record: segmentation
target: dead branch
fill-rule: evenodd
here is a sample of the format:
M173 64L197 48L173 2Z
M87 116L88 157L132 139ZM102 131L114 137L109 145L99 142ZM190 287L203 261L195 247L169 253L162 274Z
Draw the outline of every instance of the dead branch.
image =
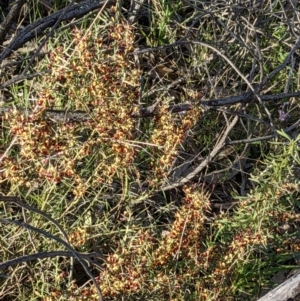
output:
M201 101L201 104L210 107L216 107L230 105L240 103L245 103L250 102L250 101L255 99L256 95L255 96L253 92L247 92L241 94L237 96L233 96L224 98L222 98L215 100L207 100ZM300 95L300 91L295 91L297 92L285 93L261 95L259 96L261 100L266 101L271 101L280 100L293 97L299 97Z
M90 277L94 284L99 296L99 300L103 300L100 288L94 277L82 259L76 251L65 241L56 236L53 235L45 231L32 226L29 224L24 222L11 219L0 219L0 223L5 224L12 224L33 231L58 242L67 248L72 255L78 260L88 276Z
M26 0L17 0L13 6L11 8L8 14L5 19L0 26L0 44L2 45L4 41L5 37L14 21L16 20L19 14L22 7L26 2Z
M294 300L293 298L300 294L300 272L299 272L295 274L295 275L288 279L277 287L258 300L256 301L275 301L290 300L290 299Z
M64 123L81 122L87 121L92 119L91 115L84 111L71 111L61 110L49 109L45 111L45 117L56 122ZM138 113L133 113L130 117L136 118L140 118L151 117L158 114L157 108L154 110L152 106L144 108L141 108ZM168 110L172 113L176 113L181 112L188 111L192 109L192 105L187 103L179 104L169 106ZM2 107L0 110L0 114L10 113L13 109L13 107ZM21 113L30 114L31 110L20 109L17 110Z
M59 250L59 251L40 252L33 254L22 256L0 263L0 270L3 270L7 268L18 264L35 260L40 259L58 257L76 257L73 252ZM94 263L93 257L94 258L100 258L99 254L95 252L89 253L83 253L74 251L76 255L81 257L84 260L89 262L90 263ZM101 257L103 260L104 258Z
M4 88L8 87L13 84L15 84L21 82L25 80L29 80L39 76L42 76L50 72L48 71L41 71L43 72L38 72L27 74L23 74L14 76L14 77L0 85L0 90L4 89Z
M228 136L230 132L234 127L238 121L239 117L237 116L236 115L228 126L226 130L219 135L219 140L212 151L210 153L206 158L187 175L177 181L168 183L159 190L165 191L169 190L182 186L187 183L191 180L202 171L203 171L206 166L214 159L224 146Z
M100 8L106 5L111 5L116 1L112 0L101 0L103 1L95 0L85 0L70 6L67 10L63 9L59 11L41 19L29 25L22 30L10 43L0 54L0 63L11 54L15 50L19 48L27 42L36 37L40 35L48 28L52 26L59 20L61 22L69 20L74 18L78 18L83 16L88 13Z
M193 106L199 105L206 109L214 109L214 107L220 107L239 103L244 104L254 100L255 96L253 92L247 92L241 94L237 96L232 96L224 98L213 100L204 100L199 102L195 104L189 103L181 103L168 106L168 111L172 113L178 113L192 110ZM86 121L92 119L89 113L82 111L70 111L62 110L48 109L45 113L46 117L57 122L61 122L65 123L72 122L81 122ZM283 93L271 95L260 95L260 98L265 101L279 100L287 98L296 97L300 97L300 91L290 93ZM158 114L157 108L154 106L148 106L150 107L140 108L138 112L131 115L131 117L136 118L141 118L150 117L154 116ZM10 113L13 109L13 107L2 107L0 110L0 114ZM25 112L30 114L30 110L20 109L17 110L21 113L25 113Z

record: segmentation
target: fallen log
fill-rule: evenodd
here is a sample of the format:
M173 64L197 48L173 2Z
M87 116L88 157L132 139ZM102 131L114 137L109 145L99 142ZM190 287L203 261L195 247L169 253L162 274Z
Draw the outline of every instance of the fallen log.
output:
M284 282L268 293L264 296L257 300L258 301L283 301L294 300L295 297L300 294L300 271L297 272L297 273L290 278L289 278Z

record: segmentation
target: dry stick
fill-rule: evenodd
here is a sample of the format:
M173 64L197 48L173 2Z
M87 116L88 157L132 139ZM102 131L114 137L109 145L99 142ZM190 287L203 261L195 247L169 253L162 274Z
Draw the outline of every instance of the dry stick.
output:
M9 80L4 83L0 85L0 90L4 89L4 88L8 87L13 84L20 82L24 80L29 80L35 77L45 75L50 73L50 70L45 70L47 71L37 72L33 73L24 75L24 74L19 75L15 76Z
M8 153L11 148L16 144L17 144L17 138L15 135L14 137L7 148L6 148L5 152L1 155L0 160L0 165L2 165L1 163ZM1 199L1 195L0 197Z
M68 244L69 242L68 237L66 233L58 223L51 217L37 208L26 204L18 197L16 196L1 196L0 194L0 201L2 201L5 203L13 203L23 208L36 213L44 217L53 223L58 229L60 231L67 242Z
M211 49L219 55L239 74L241 78L245 81L252 92L251 96L247 93L243 94L248 98L252 98L255 96L259 101L259 102L264 108L268 116L272 127L272 119L270 113L265 106L262 101L263 99L258 93L262 88L282 70L284 69L300 45L300 35L292 49L286 57L282 64L281 64L267 76L262 81L255 89L252 85L239 70L228 58L217 49L211 45L207 43L199 41L178 41L172 44L165 45L153 48L150 48L134 51L134 54L140 54L145 53L151 51L157 51L169 47L173 47L186 44L200 45Z
M94 277L78 254L68 243L61 239L47 232L32 226L26 223L10 219L0 219L0 223L5 224L12 224L23 227L25 228L36 232L54 240L60 243L66 247L80 263L89 277L91 278L99 296L99 301L103 301L102 293L98 284Z
M262 101L262 100L258 94L257 91L243 74L234 64L229 58L216 48L213 46L205 42L199 41L194 41L178 41L172 44L170 44L154 48L149 49L152 50L158 50L163 48L161 47L171 47L188 44L197 45L203 46L212 50L224 59L246 83L252 92L256 97L265 110L269 118L271 126L274 127L273 125L272 118L270 113ZM141 50L139 50L134 52L134 54L143 53L145 52L145 49Z
M34 212L42 216L53 223L58 229L61 233L68 244L70 244L68 237L66 233L63 229L56 221L56 220L42 211L35 207L25 204L19 197L15 196L1 196L0 194L0 201L2 201L5 203L13 203L29 211ZM72 278L72 274L74 267L74 262L73 257L71 257L70 268L70 279ZM1 158L0 163L4 157L5 157L6 153L4 153ZM15 137L13 141L17 139Z
M203 100L195 104L187 103L181 103L169 106L168 111L172 113L177 113L192 110L195 105L199 105L206 109L215 109L215 107L219 107L224 106L231 105L239 103L244 104L249 102L253 100L254 96L253 92L247 92L241 94L237 96L233 96L212 100ZM82 122L91 120L92 118L88 112L82 111L68 111L64 110L46 109L45 114L46 118L58 122L66 123L73 122ZM281 100L287 98L296 97L300 97L300 91L289 93L283 93L272 95L260 95L260 98L265 101L277 100ZM150 106L143 108L139 109L139 112L131 114L131 118L140 118L151 117L158 114L157 108ZM8 114L15 109L12 107L0 107L0 115ZM18 109L19 112L22 113L31 114L32 110Z
M103 9L107 3L114 2L107 0L101 2L97 1L86 0L78 4L70 6L70 4L65 8L49 16L35 22L29 25L23 30L20 33L7 47L0 55L0 61L4 60L12 51L19 48L28 41L33 38L40 34L49 27L53 26L51 30L47 35L47 36L41 44L31 60L31 61L35 58L42 47L49 37L53 32L60 22L77 17L81 17L81 16L101 7ZM28 70L29 64L21 75L16 76L10 80L0 85L0 89L7 87L14 83L16 83L26 79L30 79L44 74L49 72L49 70L47 71L30 74L25 74ZM27 35L25 40L24 36ZM40 27L44 26L43 29Z
M35 207L25 204L19 197L13 196L1 196L0 194L0 201L6 202L10 202L15 204L23 208L41 215L53 223L59 230L62 234L68 244L70 244L68 237L66 233L60 225L51 217L42 211ZM71 257L71 263L70 261L71 266L70 273L70 278L72 277L72 273L74 265L74 261L73 258L75 257Z
M261 137L253 138L238 140L237 140L226 142L226 145L240 144L243 143L247 144L251 143L256 142L267 140L269 140L276 137L276 135L274 134L270 135Z
M58 250L60 251L41 252L33 254L18 257L11 260L6 261L2 263L0 263L0 270L3 270L11 266L30 261L39 259L57 257L75 257L74 253L81 258L93 264L96 264L92 258L99 258L99 257L104 260L104 257L100 257L98 253L94 252L90 253L84 253L73 251L75 252L62 251Z
M71 122L82 122L90 120L93 118L90 114L84 111L69 111L63 110L47 109L45 112L45 117L51 120L58 122L66 123ZM140 109L138 113L133 113L130 117L137 118L146 117L150 117L158 114L157 108L149 107ZM187 103L182 103L184 104L180 104L169 106L168 110L172 113L180 112L184 111L188 111L192 109L192 105ZM0 115L9 114L15 109L12 107L0 107ZM28 114L32 113L32 110L16 109L21 113Z
M44 32L48 28L52 26L60 19L60 22L84 16L86 14L92 11L102 7L107 4L111 4L115 3L115 0L106 0L102 1L96 0L86 0L75 4L69 7L68 11L64 14L61 13L64 12L64 9L52 14L29 25L22 30L0 54L0 63L14 51L18 49L28 41L38 36Z
M227 114L235 115L246 118L248 120L253 120L259 123L263 123L264 125L269 126L269 124L261 119L260 119L248 114L242 113L238 111L232 111L221 108L217 108L214 110L218 111L223 112ZM250 143L255 142L268 140L276 137L276 134L271 134L271 135L260 137L237 140L226 142L226 145L238 144L243 143ZM283 130L287 133L290 132L293 128L291 129L287 129Z
M45 274L45 268L42 260L41 259L37 259L37 260L40 265L40 276L43 283L47 282L46 281ZM26 229L29 240L35 252L38 252L36 245L32 237L32 232L27 229ZM22 208L22 212L23 220L25 223L29 223L26 215L25 210L26 209Z
M213 100L203 100L195 104L187 103L181 103L169 106L168 111L172 113L177 113L192 110L194 106L198 105L202 106L207 109L215 109L215 107L218 107L236 104L238 103L243 104L247 103L253 100L254 96L253 92L247 92L236 96L232 96ZM57 122L61 122L65 123L72 122L82 122L87 121L93 119L88 112L82 111L70 111L62 110L48 109L44 112L46 117ZM300 97L300 91L289 93L283 93L271 95L260 95L260 98L265 101L280 100L287 98L296 97ZM131 114L131 118L140 118L151 117L158 114L157 108L150 106L143 108L139 109L139 112ZM8 114L15 108L11 107L0 107L0 115L6 113ZM19 109L17 110L21 113L31 113L31 110Z
M5 19L0 26L0 44L2 45L9 30L11 26L18 17L21 9L22 7L26 2L26 0L17 0L11 8L8 14Z
M216 19L217 23L219 23L230 35L242 45L242 47L246 48L254 58L258 61L259 61L259 57L254 53L252 51L250 47L238 36L233 32L223 23L221 19Z
M255 29L254 38L255 36L256 49L255 49L259 59L258 62L259 62L260 76L260 80L262 80L264 75L263 60L262 54L259 44L259 40L258 35ZM253 76L254 78L254 73Z
M287 93L290 89L291 83L293 78L293 74L295 65L295 57L291 57L290 64L290 68L287 80L285 85L284 92Z
M199 41L194 41L196 40L192 41L178 41L174 43L161 46L134 51L133 54L140 54L152 51L157 51L166 48L170 47L174 47L187 44L198 45L206 47L214 51L215 52L225 60L246 83L253 93L257 93L252 85L238 68L234 65L232 61L228 58L219 50L213 46L205 42ZM259 97L258 94L257 97Z
M214 100L205 100L200 102L201 105L214 107L230 105L238 103L246 103L254 99L254 94L251 92L247 92L241 94L237 96L229 96L231 97L222 98ZM281 100L287 98L295 97L299 97L300 95L300 91L295 91L297 92L285 93L260 95L260 98L264 101Z
M285 132L289 132L293 130L299 126L300 124L300 119L292 125L284 129Z
M286 4L286 2L283 6L283 3L279 2L282 10L283 17L281 17L281 22L288 27L290 32L294 35L295 38L299 37L298 36L294 31L294 29L292 25L296 23L296 21L293 16L292 18L292 22L289 21L290 17L288 16L292 9L292 12L294 9L297 10L297 8L291 8L291 3L290 4ZM283 41L283 38L281 38L280 42ZM295 12L293 12L294 17L295 16ZM290 2L292 1L288 1Z
M232 179L235 175L241 172L247 160L246 156L248 153L249 149L249 145L247 142L243 149L241 154L238 154L235 159L231 163L231 165L226 167L219 170L213 171L209 173L204 175L201 179L205 182L209 184L220 182L220 179L226 177L226 180Z
M239 116L235 116L233 120L229 126L227 128L224 133L221 133L219 137L221 137L218 143L217 144L208 156L200 163L198 167L197 167L189 174L180 180L160 188L159 191L165 191L170 190L183 185L191 180L205 168L221 150L225 144L227 137L236 124L239 118Z
M238 116L246 118L248 120L252 120L257 122L260 123L264 124L265 126L269 126L269 124L265 121L261 119L245 113L243 113L239 111L235 111L222 108L216 107L218 108L214 108L215 111L223 112L230 115L238 115Z
M282 70L285 68L300 45L300 35L292 49L281 64L274 70L266 76L264 80L259 84L258 89L259 90L260 90L272 79Z

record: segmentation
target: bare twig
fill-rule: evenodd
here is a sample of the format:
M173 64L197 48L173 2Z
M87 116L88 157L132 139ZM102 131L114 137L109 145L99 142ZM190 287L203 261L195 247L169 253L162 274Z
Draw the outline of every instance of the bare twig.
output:
M36 244L32 236L33 233L27 229L26 229L29 240L35 252L39 252L37 250ZM40 265L41 274L41 278L44 283L46 280L44 272L45 272L45 267L41 259L37 259ZM29 222L27 218L26 213L24 208L22 208L23 221L26 223L28 223Z
M0 194L0 201L2 201L5 203L13 203L20 207L29 211L34 212L42 216L54 224L58 229L61 233L67 243L70 244L68 236L61 226L57 223L57 221L50 216L45 213L37 208L29 205L22 201L19 197L15 196L1 196ZM74 267L74 261L72 257L71 256L70 269L70 279L72 276L73 269ZM6 151L2 156L0 160L1 161L5 156L7 152L7 149ZM14 138L13 142L15 143L16 138Z
M93 119L89 113L82 111L76 111L70 112L63 110L54 110L50 109L45 112L45 117L56 122L63 123L83 122ZM202 101L198 105L202 106L207 109L214 109L215 107L229 105L229 104L244 103L248 102L254 97L252 93L248 92L240 95L216 100ZM131 114L133 118L141 118L150 117L158 114L156 107L150 106L151 107L141 108L138 113ZM262 95L261 98L267 101L273 100L277 100L285 98L295 97L300 95L300 91L293 93L285 93L274 95ZM187 111L191 110L193 107L193 105L188 103L182 103L180 104L170 105L168 109L170 113L175 113ZM4 107L0 109L0 114L10 113L10 111L14 109L11 107ZM30 113L30 110L25 112L25 109L19 109L20 113ZM242 115L237 113L234 115ZM4 157L4 154L0 160Z
M159 190L165 191L173 189L181 186L185 184L191 180L205 168L214 158L220 151L224 146L227 138L231 130L233 129L237 122L239 118L238 116L235 116L232 121L227 128L224 133L221 133L219 137L219 141L211 152L194 170L183 178L173 183L169 183L168 185L161 187L161 189Z
M89 270L86 265L83 261L78 253L65 241L47 232L32 226L24 222L10 219L0 219L0 223L5 224L12 224L23 227L32 231L36 232L54 240L65 246L73 255L80 263L87 274L92 280L94 284L99 296L99 300L101 301L103 300L100 288L95 278Z
M236 67L234 63L219 50L217 48L210 44L205 42L193 40L194 41L183 41L181 40L174 43L152 48L150 48L139 50L134 51L133 54L142 54L147 52L156 51L167 48L175 47L177 46L189 44L192 45L198 45L209 48L210 49L216 53L226 61L234 70L245 82L253 93L256 94L255 88L252 85L239 69ZM259 98L258 94L257 97Z
M75 254L82 259L87 261L92 264L95 264L100 265L94 261L93 258L100 258L104 261L104 257L102 257L97 253L96 252L90 253L82 253L74 251L75 252L62 251L58 251L44 252L40 252L33 254L23 256L16 258L0 263L0 270L3 270L11 266L12 266L25 262L27 262L39 259L58 257L72 257L76 258Z
M226 145L230 145L246 143L251 143L260 141L269 140L275 137L276 135L274 134L272 135L270 135L261 137L245 139L232 141L226 142Z
M50 72L50 70L46 70L48 71L37 72L29 74L23 74L15 76L9 80L4 83L0 85L0 90L4 89L4 88L8 87L13 84L26 80L29 80L36 77L44 75Z
M192 110L194 106L199 105L206 109L231 105L239 103L244 104L252 101L255 97L254 93L250 92L246 92L236 96L232 96L213 100L203 100L195 104L187 103L181 103L168 106L168 111L172 113L177 113ZM62 110L48 109L45 113L46 117L57 122L82 122L93 119L92 118L89 113L82 111L70 111ZM283 93L271 95L260 95L260 98L264 101L280 100L285 98L298 97L300 96L300 91L289 93ZM151 117L159 113L156 106L148 106L150 107L141 108L138 113L133 113L131 116L134 118L140 118ZM0 107L0 114L10 113L14 109L11 107ZM18 109L19 113L30 113L30 110Z
M44 32L48 28L52 26L60 19L60 22L83 16L88 13L97 9L103 7L103 5L109 5L114 3L114 0L101 0L103 1L95 0L87 0L79 2L73 5L68 8L67 12L63 9L31 24L24 28L11 42L2 52L0 55L0 63L7 57L15 50L22 46L28 41L38 36Z
M260 84L258 88L260 90L272 79L282 70L285 68L290 61L292 57L300 45L300 36L299 36L295 44L282 63L274 70L266 76Z
M219 106L223 106L230 105L238 103L245 103L249 102L255 98L255 97L254 93L250 92L246 92L241 94L237 96L233 96L214 100L207 100L201 101L201 104L207 106L214 106L212 107ZM296 92L287 93L283 93L266 95L260 95L261 100L266 101L272 101L286 99L284 98L299 97L300 95L300 91L296 91Z
M0 26L0 44L2 45L4 41L5 37L14 21L16 20L19 15L20 11L22 7L26 2L26 0L17 0L11 8L8 14L5 19Z
M82 122L87 121L92 119L89 113L82 111L71 111L61 110L49 109L45 111L45 117L57 122L67 123L72 122ZM150 117L158 114L157 107L150 106L150 107L140 109L139 113L133 113L132 116L133 118L144 117ZM185 111L188 111L192 109L192 105L187 103L179 104L169 106L168 110L173 113ZM14 109L11 107L2 107L0 110L0 114L10 113ZM21 113L31 113L31 110L19 109L17 110Z
M157 51L166 48L176 47L182 45L190 44L191 45L199 45L208 48L212 50L225 60L233 69L244 81L248 86L252 92L247 92L243 95L241 95L243 99L247 102L255 97L263 107L270 120L270 125L274 128L272 120L272 117L270 113L263 102L261 96L258 94L261 89L283 69L289 62L293 55L300 45L300 36L297 41L289 53L286 57L282 64L281 64L266 77L262 81L260 84L254 87L243 74L228 57L215 47L208 43L194 40L190 41L183 41L181 40L174 43L157 47L145 49L134 51L134 54L140 54L145 53L151 51Z

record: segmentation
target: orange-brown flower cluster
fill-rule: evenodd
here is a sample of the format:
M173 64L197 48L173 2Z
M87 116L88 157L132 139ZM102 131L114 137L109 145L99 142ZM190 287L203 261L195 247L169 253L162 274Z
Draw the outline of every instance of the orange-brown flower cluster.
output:
M185 195L184 204L175 215L175 219L169 232L161 241L161 245L155 252L154 259L155 257L155 264L160 265L164 265L170 261L177 259L184 258L184 260L193 260L197 264L201 262L203 258L200 251L201 247L202 239L205 235L205 231L204 224L209 204L209 201L204 191L199 190L193 187L188 186L184 188Z
M208 197L201 188L191 187L185 187L184 190L186 194L184 204L176 213L175 220L168 232L159 239L155 238L148 230L138 230L135 236L131 234L131 239L125 242L112 254L107 257L105 269L100 275L99 282L103 295L112 297L123 296L129 296L135 292L142 291L161 291L162 296L173 295L168 291L170 285L176 291L180 291L182 283L196 274L201 270L205 270L209 254L209 251L202 251L201 247L202 241L206 233L204 226L205 216L209 206L208 201ZM172 272L172 266L179 262L183 266L178 274Z
M16 110L12 112L6 120L10 129L11 137L15 137L15 142L19 147L17 161L14 155L5 157L2 161L2 170L1 179L20 185L32 186L40 185L45 180L49 182L58 183L67 179L73 185L73 193L78 197L82 196L88 188L103 182L110 182L117 177L122 177L123 170L129 167L133 162L136 151L135 147L127 141L134 140L136 120L130 116L138 105L139 95L139 84L141 73L129 54L133 49L134 38L133 26L112 20L100 31L96 28L92 28L88 31L73 29L73 45L59 46L50 53L48 67L52 72L44 78L45 82L37 100L33 102L30 115L21 114ZM86 122L76 122L65 124L47 118L45 109L56 108L69 110L82 110L88 112L90 116L90 120ZM86 182L84 170L92 164L89 182Z
M150 255L155 242L154 238L149 231L138 230L135 237L123 245L112 254L107 257L105 270L100 275L100 285L103 295L108 296L116 296L119 294L124 294L129 295L140 290L147 283L149 275L149 268L151 259Z
M181 145L186 137L188 131L199 119L201 113L201 109L194 109L189 112L185 112L179 123L169 111L166 104L162 104L157 117L155 117L155 127L152 133L150 142L160 146L159 150L153 148L153 158L151 163L153 174L153 179L150 183L153 188L158 184L161 184L162 180L166 178L179 150Z

